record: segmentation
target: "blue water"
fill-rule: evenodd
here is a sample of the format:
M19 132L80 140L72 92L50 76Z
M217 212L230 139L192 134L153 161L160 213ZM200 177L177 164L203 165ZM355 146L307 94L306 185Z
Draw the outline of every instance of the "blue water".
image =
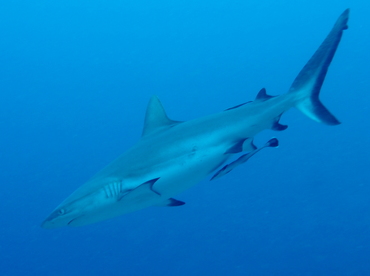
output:
M23 1L14 0L0 2L0 214L0 276L17 275L370 275L370 176L369 172L370 58L370 2L365 0L243 1L218 0L212 1L95 1ZM140 138L146 105L151 95L158 95L171 118L178 120L188 120L216 112L253 99L260 88L266 87L269 94L276 95L286 92L296 75L324 38L342 11L351 7L350 28L345 33L322 90L321 100L342 122L341 126L331 127L313 122L296 110L288 111L280 121L290 127L284 132L265 131L258 136L255 143L261 147L270 136L278 136L281 146L277 149L265 149L246 164L216 181L205 180L176 198L186 202L185 206L174 208L150 208L86 227L49 230L40 228L41 222L59 203L91 176L126 150Z

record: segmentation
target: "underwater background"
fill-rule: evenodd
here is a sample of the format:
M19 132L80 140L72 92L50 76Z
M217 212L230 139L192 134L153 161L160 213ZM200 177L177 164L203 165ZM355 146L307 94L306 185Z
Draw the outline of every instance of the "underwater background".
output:
M95 1L25 1L13 0L0 2L0 219L0 276L23 275L370 275L370 148L369 144L370 92L370 1L361 0L237 1L230 0L182 1ZM78 228L42 229L40 224L56 206L78 187L140 139L146 106L151 96L158 95L171 119L188 120L214 113L253 99L263 86L271 96L285 93L297 75L328 33L339 15L349 6L351 10L349 24L329 71L321 93L322 102L343 123L335 127L318 124L294 109L283 115L281 123L290 125L285 132L265 131L256 137L255 144L261 147L271 136L280 139L279 149L266 149L228 175L211 182L207 179L176 197L187 205L174 208L153 207L103 222Z

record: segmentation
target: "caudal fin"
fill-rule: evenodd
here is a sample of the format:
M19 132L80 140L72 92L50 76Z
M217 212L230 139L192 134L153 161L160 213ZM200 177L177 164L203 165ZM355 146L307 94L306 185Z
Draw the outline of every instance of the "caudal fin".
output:
M319 96L320 90L325 78L327 71L336 51L342 36L343 31L348 28L347 24L349 16L349 9L346 9L340 16L332 29L326 38L322 43L318 49L297 76L290 88L289 93L293 93L297 94L297 108L313 120L330 125L336 125L340 123L320 101Z

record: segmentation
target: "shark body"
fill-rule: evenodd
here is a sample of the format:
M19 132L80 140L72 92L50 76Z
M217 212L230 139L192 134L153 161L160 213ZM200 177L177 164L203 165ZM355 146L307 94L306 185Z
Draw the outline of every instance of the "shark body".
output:
M55 228L65 226L79 226L93 223L152 206L179 206L185 203L173 197L194 185L210 174L216 172L212 179L220 177L246 161L261 149L257 149L253 143L253 137L265 129L283 130L287 127L279 123L280 116L292 107L296 107L313 120L330 125L336 125L340 122L323 106L319 99L319 93L329 66L339 44L343 32L346 28L350 10L345 10L338 19L331 31L315 53L297 76L287 93L275 97L267 95L264 89L259 92L255 100L226 110L222 112L186 122L180 122L169 119L157 97L152 97L148 105L142 137L136 144L79 188L58 206L41 225L45 228ZM232 155L249 151L228 165L221 167ZM275 147L279 141L273 138L263 147Z

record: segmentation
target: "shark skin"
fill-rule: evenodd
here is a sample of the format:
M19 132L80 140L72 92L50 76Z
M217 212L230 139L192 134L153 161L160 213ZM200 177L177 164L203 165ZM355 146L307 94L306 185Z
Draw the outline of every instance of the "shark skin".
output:
M330 125L336 125L340 122L323 106L319 99L320 90L330 64L341 39L343 30L347 29L349 10L343 12L326 38L298 75L287 93L275 97L267 95L265 89L261 90L254 101L245 103L216 114L184 122L174 121L168 118L158 98L153 96L148 104L142 137L138 142L79 188L60 204L46 219L41 226L48 229L66 226L81 226L101 221L152 206L180 206L185 203L172 197L186 190L216 171L212 179L221 177L237 166L245 162L262 148L258 149L253 145L253 138L264 129L283 130L288 127L278 123L281 115L292 107L296 107L313 120ZM222 166L226 161L237 154L251 152L243 155L228 165ZM275 147L279 141L272 139L263 147Z

